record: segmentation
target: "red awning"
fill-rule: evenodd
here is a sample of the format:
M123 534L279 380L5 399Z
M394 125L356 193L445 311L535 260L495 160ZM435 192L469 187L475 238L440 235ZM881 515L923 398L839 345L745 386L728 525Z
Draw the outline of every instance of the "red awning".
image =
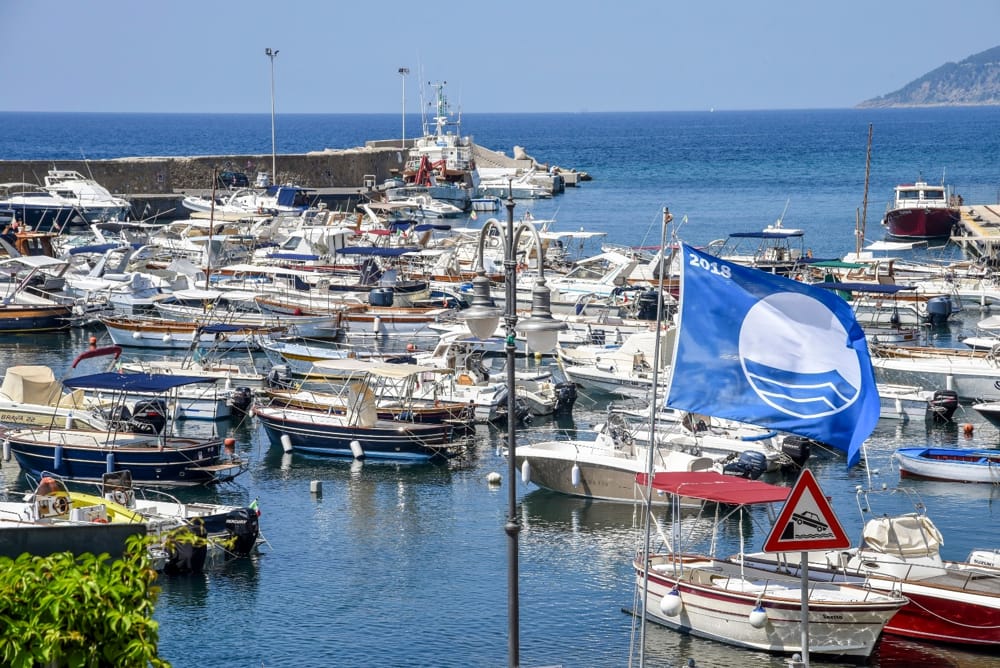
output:
M741 505L782 502L786 500L790 492L790 488L718 473L711 471L699 471L695 472L665 472L655 473L653 477L653 488L659 491L714 502ZM646 473L641 473L636 475L638 484L645 487L647 478Z

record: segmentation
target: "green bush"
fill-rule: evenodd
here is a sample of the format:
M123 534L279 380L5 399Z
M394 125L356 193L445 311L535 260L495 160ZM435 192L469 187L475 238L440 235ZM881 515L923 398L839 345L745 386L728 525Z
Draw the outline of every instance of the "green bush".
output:
M95 668L107 666L169 668L170 663L157 657L158 623L151 618L160 589L155 586L156 573L151 564L145 536L133 536L128 539L126 551L121 560L112 560L107 554L74 556L70 551L43 557L24 554L16 559L0 558L0 664L14 668Z

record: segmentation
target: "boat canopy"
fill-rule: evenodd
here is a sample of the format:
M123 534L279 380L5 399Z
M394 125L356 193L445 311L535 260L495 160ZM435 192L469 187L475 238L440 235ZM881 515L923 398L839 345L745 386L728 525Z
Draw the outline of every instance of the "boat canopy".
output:
M800 237L804 236L804 232L800 230L794 230L788 229L781 232L754 231L746 232L736 232L728 234L730 238L744 238L767 239L786 239L790 237Z
M420 249L412 247L374 247L348 246L350 247L338 248L335 252L339 254L349 254L366 255L384 257L395 257Z
M792 489L756 480L749 480L712 471L695 471L693 472L660 472L653 475L652 487L656 490L673 494L712 502L739 505L784 502ZM637 483L642 486L647 486L647 474L640 472L637 476Z
M875 293L892 295L902 291L915 290L918 286L909 285L883 284L860 282L820 282L812 284L815 287L819 287L834 290Z
M177 387L199 383L214 383L217 379L210 377L167 374L103 372L70 378L63 381L64 387L94 390L106 390L128 392L140 392L163 393Z
M402 363L393 363L353 358L322 359L316 361L312 364L317 369L370 375L388 378L405 378L420 373L452 373L451 369L433 366Z

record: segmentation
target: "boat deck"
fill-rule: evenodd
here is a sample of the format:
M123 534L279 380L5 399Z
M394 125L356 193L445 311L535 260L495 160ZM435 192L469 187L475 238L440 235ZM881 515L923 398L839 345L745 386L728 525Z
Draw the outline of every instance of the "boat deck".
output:
M961 245L963 249L976 256L989 255L995 246L1000 245L1000 204L994 205L964 205L960 207L961 219L952 236L952 240Z

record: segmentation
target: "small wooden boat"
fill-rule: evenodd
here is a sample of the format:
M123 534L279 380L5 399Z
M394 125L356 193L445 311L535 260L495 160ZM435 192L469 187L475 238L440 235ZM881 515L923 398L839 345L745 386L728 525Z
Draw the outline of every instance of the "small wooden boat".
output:
M900 469L900 476L936 480L958 482L1000 484L1000 450L920 447L897 449L893 456Z
M191 321L187 322L169 319L129 316L102 316L98 319L106 328L115 346L187 350L194 347L224 349L243 349L257 347L260 338L287 333L287 327L276 326L227 324L208 324Z

